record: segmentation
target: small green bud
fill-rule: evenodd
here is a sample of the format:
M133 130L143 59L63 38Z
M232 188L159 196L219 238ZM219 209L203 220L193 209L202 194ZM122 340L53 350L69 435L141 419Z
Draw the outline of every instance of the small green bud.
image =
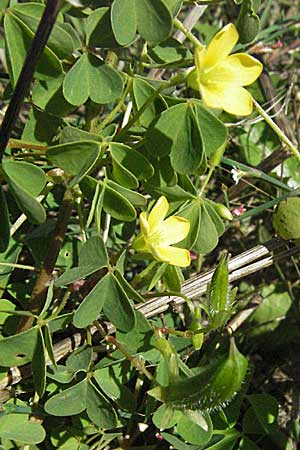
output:
M216 211L219 215L221 217L226 220L233 220L233 217L229 209L224 205L220 203L214 203L213 205Z

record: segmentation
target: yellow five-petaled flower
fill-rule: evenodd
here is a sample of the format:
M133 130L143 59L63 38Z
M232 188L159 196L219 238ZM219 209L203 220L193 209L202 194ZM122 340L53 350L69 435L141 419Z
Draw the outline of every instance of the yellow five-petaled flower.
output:
M195 49L195 69L188 75L188 84L193 88L200 91L201 96L204 102L208 107L222 109L231 114L243 116L249 115L252 111L253 105L251 94L243 87L252 84L261 74L263 67L261 63L253 57L245 53L238 53L230 55L230 53L238 41L239 35L234 24L229 24L216 34L207 47L199 47Z
M169 209L169 204L165 196L161 196L156 203L147 218L146 212L140 213L140 224L141 232L135 239L133 243L133 248L137 251L151 254L155 259L175 266L184 267L190 265L190 254L188 250L176 247L172 247L172 245L181 241L189 234L190 224L187 219L176 216L171 216L165 219Z

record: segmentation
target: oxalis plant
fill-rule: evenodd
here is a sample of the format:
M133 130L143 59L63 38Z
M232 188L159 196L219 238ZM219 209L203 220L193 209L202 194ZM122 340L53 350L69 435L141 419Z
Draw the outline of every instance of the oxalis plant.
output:
M299 208L299 194L276 177L224 156L229 142L247 131L249 116L261 118L263 125L300 163L300 154L292 138L288 137L263 107L257 83L264 64L253 53L254 43L266 36L259 18L259 0L193 2L186 0L125 0L21 2L2 0L1 9L5 38L5 55L1 54L4 90L0 150L1 165L0 206L0 335L0 435L1 449L60 449L64 450L129 449L228 450L293 449L276 424L277 404L273 397L258 391L247 395L254 368L240 334L236 335L230 321L238 309L237 290L229 284L230 255L235 246L227 241L220 252L214 252L224 231L234 225L226 187L214 181L223 163L233 169L236 181L246 175L261 179L285 193L262 211L281 202L273 218L275 232L285 240L300 238L300 229L294 214ZM206 293L201 297L186 293L182 288L202 267L217 267L207 279Z

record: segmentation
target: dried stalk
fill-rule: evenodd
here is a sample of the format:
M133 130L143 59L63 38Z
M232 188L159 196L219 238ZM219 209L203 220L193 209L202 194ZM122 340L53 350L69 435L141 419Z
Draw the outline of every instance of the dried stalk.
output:
M289 257L294 254L299 253L300 247L296 246L275 255L272 255L273 250L285 249L286 243L278 239L273 239L264 245L259 245L232 258L229 263L230 282L240 279L270 266L279 259ZM184 303L184 298L175 296L166 296L164 297L154 298L142 304L137 305L136 309L149 318L153 317L168 310L170 303L178 305ZM18 383L23 379L31 376L31 366L27 365L19 368L14 367L10 369L8 375L1 380L0 385L0 404L10 399L11 393L8 387ZM182 293L192 299L198 298L206 292L207 286L212 277L214 271L213 269L196 276L188 280L183 284ZM58 362L81 345L85 340L85 331L81 333L76 333L55 344L54 349L55 360ZM111 323L106 323L105 326L107 334L113 333L115 329ZM98 331L97 326L93 326L90 330L93 335ZM52 364L49 359L46 364ZM248 310L249 314L246 317L252 312Z

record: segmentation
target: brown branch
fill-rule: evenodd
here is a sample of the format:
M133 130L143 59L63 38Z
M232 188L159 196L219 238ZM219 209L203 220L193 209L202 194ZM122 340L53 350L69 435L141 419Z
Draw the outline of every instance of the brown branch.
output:
M53 270L61 248L63 243L68 224L72 210L73 199L72 192L68 189L66 189L59 211L56 226L51 240L49 249L42 268L38 276L30 298L28 309L34 313L38 313L46 294L49 283L51 279ZM24 331L32 326L34 318L30 317L24 317L20 322L18 332Z
M0 162L1 162L13 128L18 117L25 97L27 95L34 73L38 60L48 40L50 34L54 25L60 8L61 2L60 0L48 0L36 33L33 39L31 48L28 52L7 110L1 125L0 134Z
M261 270L272 265L276 261L283 258L287 258L294 254L299 253L300 247L296 246L272 256L272 252L285 248L286 242L277 239L273 239L264 245L259 245L232 258L229 262L230 282L232 282ZM156 316L168 310L170 303L174 303L178 305L182 304L186 301L181 297L171 296L163 296L165 297L154 298L142 304L136 305L136 309L149 318ZM10 398L11 394L7 388L18 383L23 379L31 376L31 366L27 365L19 368L14 367L9 370L9 374L0 381L0 403L6 401ZM182 293L192 299L198 298L206 292L207 286L211 279L214 272L214 268L202 274L197 275L184 283L182 287ZM65 357L81 345L85 340L85 330L66 338L54 345L54 355L57 362ZM108 334L115 332L115 328L110 322L104 324ZM94 335L99 329L94 325L89 331ZM243 316L244 320L249 316L245 313ZM46 364L52 364L49 359ZM237 325L232 324L233 329ZM236 320L240 323L239 319Z

